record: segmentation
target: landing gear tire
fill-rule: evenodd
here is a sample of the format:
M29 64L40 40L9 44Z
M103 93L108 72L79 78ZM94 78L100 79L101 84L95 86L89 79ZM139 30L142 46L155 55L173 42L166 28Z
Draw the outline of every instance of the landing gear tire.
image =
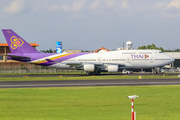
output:
M86 75L91 75L91 73L90 72L86 72Z
M155 70L154 74L158 74L157 70L156 72Z
M100 75L100 72L95 72L95 75Z
M96 75L100 75L100 74L99 70L98 72L86 72L86 75L92 75L92 74Z

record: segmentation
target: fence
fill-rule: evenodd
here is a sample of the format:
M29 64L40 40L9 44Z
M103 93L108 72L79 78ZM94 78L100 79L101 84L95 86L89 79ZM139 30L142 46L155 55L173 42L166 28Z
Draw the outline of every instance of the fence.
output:
M4 64L0 64L0 73L84 73L84 71L72 69L66 69L52 68L48 67L38 66L32 64L16 63L8 63Z
M54 68L39 66L32 64L24 63L16 62L18 63L13 62L15 63L6 62L8 63L0 63L0 73L85 73L84 71L72 69L64 69ZM178 69L164 69L164 73L173 72L180 72L180 71L179 67Z

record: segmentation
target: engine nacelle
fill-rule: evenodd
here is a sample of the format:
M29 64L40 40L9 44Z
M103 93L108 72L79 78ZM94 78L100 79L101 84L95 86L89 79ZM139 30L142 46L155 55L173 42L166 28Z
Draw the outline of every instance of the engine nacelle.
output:
M86 64L88 65L84 65L84 71L93 72L94 72L95 68L95 65L93 64Z
M107 67L107 71L110 72L118 72L118 65L111 65Z

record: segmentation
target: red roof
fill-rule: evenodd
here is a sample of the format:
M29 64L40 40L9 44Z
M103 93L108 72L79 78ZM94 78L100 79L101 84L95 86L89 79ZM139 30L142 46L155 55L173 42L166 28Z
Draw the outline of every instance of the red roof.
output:
M103 47L102 47L99 49L95 50L95 52L97 52L101 50L104 50L109 51L109 50Z
M35 43L28 43L32 46L34 47L37 46L41 46L39 44ZM0 46L8 46L8 44L6 43L0 43Z

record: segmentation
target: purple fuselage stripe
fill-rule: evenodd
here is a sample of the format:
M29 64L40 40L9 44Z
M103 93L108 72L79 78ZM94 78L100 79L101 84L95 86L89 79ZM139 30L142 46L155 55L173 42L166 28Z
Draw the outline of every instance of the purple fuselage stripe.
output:
M25 62L29 62L31 61L40 59L46 57L58 54L56 53L34 53L30 54L32 53L22 54L15 54L11 53L8 55L12 55L26 57L31 57L31 60L26 60L18 58L14 58L8 57L8 59L16 60L18 61ZM51 61L58 62L62 62L62 61L70 59L76 57L88 54L91 54L89 53L73 53L75 54L71 54L66 56L61 57L61 53L60 55L59 53L60 57L61 58L58 58ZM52 65L57 63L46 62L42 62L44 63L37 63L37 65L47 66Z
M58 62L62 62L62 61L70 59L76 57L87 54L90 54L88 53L77 53L69 55L68 55L57 59L53 61Z

